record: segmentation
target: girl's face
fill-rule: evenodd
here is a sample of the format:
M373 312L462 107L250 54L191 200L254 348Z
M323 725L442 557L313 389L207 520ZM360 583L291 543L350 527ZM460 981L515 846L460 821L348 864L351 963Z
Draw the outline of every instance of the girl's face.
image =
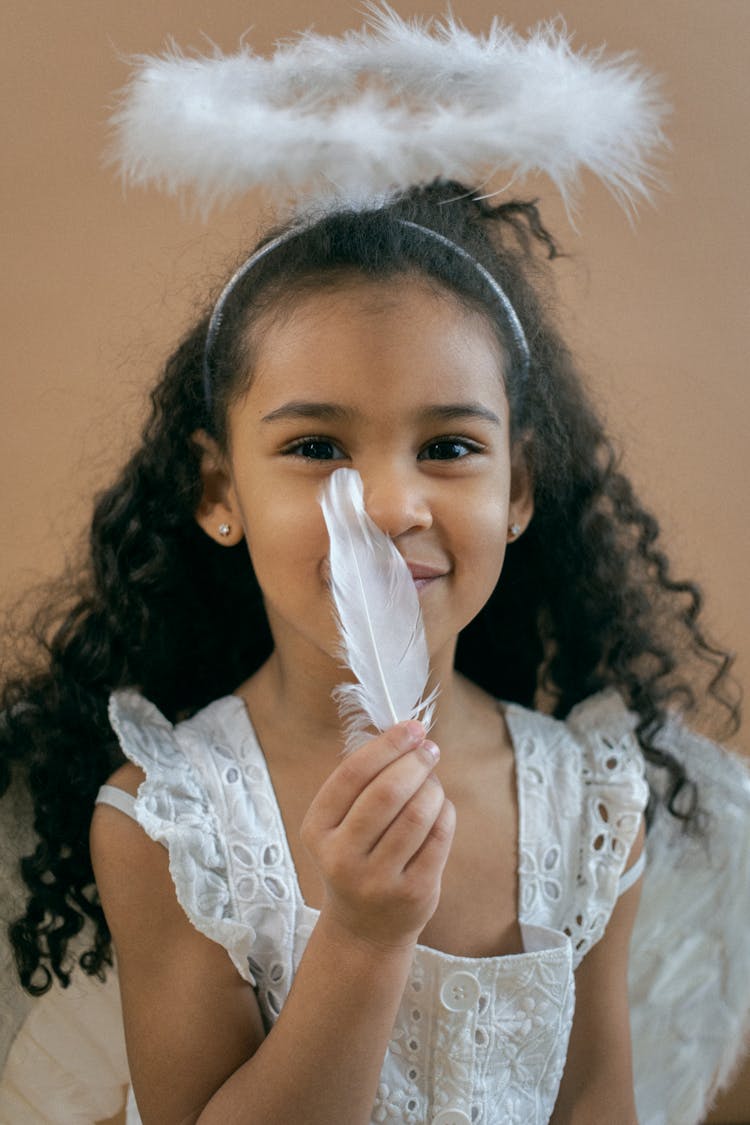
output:
M218 527L223 521L244 532L277 647L294 640L333 656L338 641L326 585L328 538L317 497L331 471L346 465L362 475L366 511L391 538L412 569L419 591L431 655L452 650L457 634L479 611L493 591L502 567L510 522L525 526L531 514L530 483L522 466L512 473L508 413L498 346L484 317L463 307L454 297L411 278L385 282L357 281L335 290L301 296L289 313L255 330L253 377L247 393L229 409L230 460L222 468L209 453L204 461L204 497L196 518L219 543Z

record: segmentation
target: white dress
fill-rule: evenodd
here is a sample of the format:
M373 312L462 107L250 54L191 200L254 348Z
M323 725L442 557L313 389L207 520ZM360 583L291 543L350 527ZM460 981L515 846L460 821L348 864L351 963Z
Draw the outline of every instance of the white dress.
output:
M382 1071L371 1122L449 1125L546 1122L552 1112L564 1064L574 1008L574 969L604 930L619 894L639 872L621 876L647 797L642 757L632 732L634 720L616 693L610 690L579 704L564 723L510 703L504 708L515 752L519 807L519 913L525 952L498 958L460 958L418 946ZM173 726L137 691L119 690L110 698L110 718L126 755L147 773L136 800L103 786L101 799L116 802L138 820L149 835L168 847L177 896L194 926L226 949L240 975L255 988L265 1020L272 1025L285 1000L318 913L303 902L269 775L243 701L232 694L214 702L187 721ZM25 1025L17 1035L0 1088L0 1122L16 1125L94 1121L82 1108L79 1082L68 1110L59 1087L46 1089L35 1067L35 1108L22 1117L7 1110L27 1097L40 1023L36 1033L30 1045ZM649 1074L639 1109L643 1123L694 1122L698 1117L671 1115L673 1081L667 1076L668 1095L659 1085L659 1074ZM712 1056L710 1072L693 1064L687 1084L677 1090L682 1106L703 1105L718 1065ZM648 992L655 972L653 955L646 975L631 972L631 992L641 990L641 1004L654 1002L660 1036L669 1030L664 1021L674 1010L674 992L666 1005ZM51 1053L71 1062L76 1047L59 1035ZM116 986L88 982L88 990L108 995L111 1012L116 1012ZM716 1047L726 1077L729 1053L724 1040ZM130 1094L128 1122L140 1121ZM654 1048L645 1031L646 1065ZM668 834L657 822L656 844ZM732 760L738 778L748 781L739 764ZM746 1017L750 999L737 1003ZM127 1083L126 1062L117 1077Z

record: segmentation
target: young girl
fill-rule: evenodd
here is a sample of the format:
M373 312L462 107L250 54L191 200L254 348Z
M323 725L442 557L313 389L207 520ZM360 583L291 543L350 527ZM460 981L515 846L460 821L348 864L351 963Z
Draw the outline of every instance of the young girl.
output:
M5 686L4 761L14 760L34 799L40 844L23 865L30 901L10 932L23 985L31 994L68 979L67 944L89 919L82 969L103 978L115 952L131 1083L129 1121L149 1123L463 1123L636 1121L628 1006L628 951L641 891L646 824L656 816L697 827L702 795L667 735L673 706L699 705L686 665L695 657L711 672L708 692L737 722L737 706L725 701L728 659L704 639L696 587L672 580L653 517L638 502L545 307L540 250L553 259L557 250L533 203L490 203L463 184L438 180L371 207L341 207L299 217L267 237L168 361L139 450L95 506L88 582L49 644L49 668ZM328 582L328 538L318 498L329 477L340 468L357 470L368 514L404 557L418 591L437 699L432 729L412 720L393 724L344 757L334 688L353 676L342 668Z

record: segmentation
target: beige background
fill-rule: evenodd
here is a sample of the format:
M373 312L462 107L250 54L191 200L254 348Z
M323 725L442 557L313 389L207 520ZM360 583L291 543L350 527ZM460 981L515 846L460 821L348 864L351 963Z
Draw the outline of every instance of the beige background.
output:
M4 0L0 41L4 138L2 310L6 365L0 396L3 425L0 583L5 594L17 592L32 578L55 573L85 523L93 491L106 483L136 434L152 377L209 284L215 285L225 265L256 233L258 210L245 201L202 225L154 193L123 192L113 174L100 166L112 93L126 80L125 54L158 51L171 33L182 46L202 46L204 34L229 51L248 27L257 50L306 25L332 34L361 21L350 0L321 0L312 10L293 0L250 7L223 0ZM552 190L542 181L529 186L572 257L558 268L564 321L592 385L626 451L625 463L646 501L658 511L678 573L696 578L707 588L707 622L718 641L738 652L737 675L747 686L750 675L750 597L746 575L750 546L748 483L747 288L748 168L746 75L750 42L750 0L565 0L563 11L578 44L637 50L645 64L664 76L664 89L675 109L668 129L674 146L666 165L671 190L631 228L606 191L586 178L579 234L570 229ZM561 10L545 0L506 0L501 14L520 30ZM455 0L454 11L473 30L485 29L494 10L487 0ZM738 1095L722 1119L750 1119L750 1094ZM437 5L400 2L403 15L441 11ZM747 750L747 732L735 745Z

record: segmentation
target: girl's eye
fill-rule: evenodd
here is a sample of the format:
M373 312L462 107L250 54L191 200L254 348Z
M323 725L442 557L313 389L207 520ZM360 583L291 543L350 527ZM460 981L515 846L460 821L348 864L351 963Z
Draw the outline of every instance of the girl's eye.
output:
M343 451L330 440L325 438L310 437L299 441L285 450L286 454L296 455L309 460L332 460L344 456Z
M431 442L420 452L420 459L433 460L453 460L462 458L471 453L479 452L479 447L473 443L464 439L446 438Z

